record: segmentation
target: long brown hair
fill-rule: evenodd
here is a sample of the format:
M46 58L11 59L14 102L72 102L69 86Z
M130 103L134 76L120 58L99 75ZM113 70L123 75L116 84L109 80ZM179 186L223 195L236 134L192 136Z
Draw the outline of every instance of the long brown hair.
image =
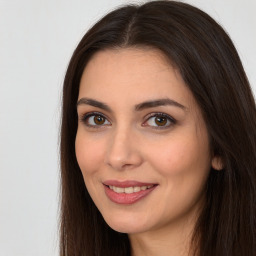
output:
M193 94L203 114L208 130L213 154L220 156L224 164L223 171L211 170L206 186L206 202L198 219L191 246L195 249L194 254L201 256L252 256L256 254L256 113L255 102L244 70L234 45L223 29L210 17L202 11L190 5L174 1L153 1L140 6L128 5L120 8L106 15L86 33L75 50L69 64L64 81L61 138L61 199L60 252L61 256L73 256L130 255L130 247L128 235L114 231L107 225L87 192L75 155L75 141L78 119L76 109L81 75L88 61L96 52L107 48L138 47L144 47L148 46L162 51L179 70L185 82Z

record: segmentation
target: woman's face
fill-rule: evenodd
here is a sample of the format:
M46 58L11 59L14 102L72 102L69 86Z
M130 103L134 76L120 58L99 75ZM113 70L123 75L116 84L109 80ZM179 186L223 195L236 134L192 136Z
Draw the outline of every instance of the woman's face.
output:
M199 109L191 93L185 84L178 70L171 66L161 53L156 50L127 48L115 50L107 50L99 52L91 59L84 71L81 79L77 109L79 119L75 146L78 163L81 169L88 192L108 225L119 232L130 233L137 233L169 228L177 223L186 223L194 218L203 200L204 188L212 162L208 136L206 127Z

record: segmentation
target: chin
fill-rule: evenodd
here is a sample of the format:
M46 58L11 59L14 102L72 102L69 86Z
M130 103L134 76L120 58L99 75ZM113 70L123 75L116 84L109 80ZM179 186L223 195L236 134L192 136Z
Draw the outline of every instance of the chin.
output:
M104 218L104 219L109 226L109 227L118 232L122 233L126 233L128 234L145 232L147 229L143 222L136 220L136 218L123 218L123 216L120 216L120 218L116 217L113 215L108 218Z

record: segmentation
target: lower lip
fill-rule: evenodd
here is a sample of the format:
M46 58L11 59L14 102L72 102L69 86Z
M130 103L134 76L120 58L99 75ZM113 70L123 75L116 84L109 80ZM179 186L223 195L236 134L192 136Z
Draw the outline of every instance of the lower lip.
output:
M128 194L124 193L117 193L110 189L108 186L104 185L105 191L106 194L111 201L118 204L132 204L144 198L152 192L156 187L157 186L154 186L151 188L145 190L141 190L141 191Z

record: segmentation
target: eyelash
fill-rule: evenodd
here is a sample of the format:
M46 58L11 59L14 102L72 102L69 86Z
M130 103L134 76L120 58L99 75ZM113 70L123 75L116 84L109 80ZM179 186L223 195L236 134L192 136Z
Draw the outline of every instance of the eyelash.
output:
M104 124L103 125L99 125L95 124L96 125L91 125L88 123L88 119L91 117L96 116L102 117L106 120L108 120L108 118L106 116L99 112L89 112L91 113L87 113L83 115L82 115L80 119L82 123L84 123L87 127L92 128L98 128L98 129L102 127ZM110 123L109 120L108 122Z
M149 125L145 125L145 122L141 125L145 126L149 126L154 129L167 129L176 124L177 121L172 117L171 116L164 113L158 112L156 113L152 113L148 115L147 114L146 121L146 122L150 122L148 121L152 118L162 117L160 118L166 118L166 121L170 123L166 126L167 125L161 126L155 125L157 126Z
M152 113L146 116L146 120L142 125L143 127L148 126L154 129L166 129L176 124L177 121L172 117L164 113L158 112L156 113ZM110 126L111 124L106 116L99 112L89 112L91 113L87 113L81 116L80 121L90 128L94 128L98 129L103 127L104 126ZM166 127L166 125L162 126L155 125L148 125L144 123L148 123L151 118L156 118L159 117L166 118L166 122L170 122L169 123ZM104 123L101 125L94 124L94 125L89 124L88 121L90 117L94 117L97 116L104 118ZM103 124L107 121L110 124Z

